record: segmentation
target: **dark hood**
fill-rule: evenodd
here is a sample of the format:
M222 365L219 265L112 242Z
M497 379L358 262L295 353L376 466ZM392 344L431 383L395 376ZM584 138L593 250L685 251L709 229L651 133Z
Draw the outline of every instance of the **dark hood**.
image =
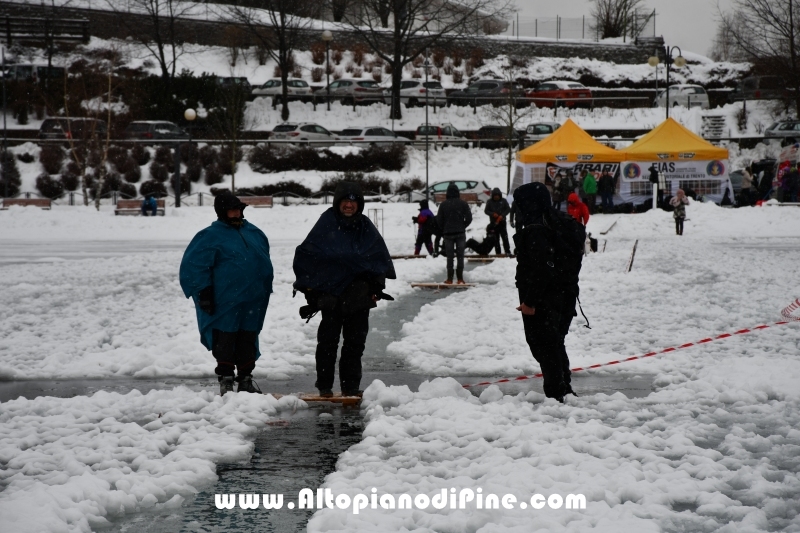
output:
M336 217L347 218L341 216L340 208L340 204L343 199L348 198L355 199L358 204L358 209L352 218L356 219L363 213L365 200L360 185L354 182L343 181L338 184L334 193L333 205L334 213L338 216Z
M491 196L493 200L494 196L499 196L502 200L503 196L503 195L500 189L500 188L495 187L497 188L492 189Z
M448 187L446 193L446 198L449 199L460 198L460 192L458 186L453 182L451 182Z
M427 200L421 200L419 203L419 210L422 210L429 209L429 201Z
M227 212L233 209L238 209L242 211L242 219L243 217L243 212L247 205L240 201L239 198L234 195L229 191L225 191L216 196L214 203L214 208L219 220L226 222L228 221Z
M520 219L524 227L530 225L543 216L545 212L552 208L552 202L550 193L543 183L535 182L522 185L514 191L514 203L518 212L520 213Z

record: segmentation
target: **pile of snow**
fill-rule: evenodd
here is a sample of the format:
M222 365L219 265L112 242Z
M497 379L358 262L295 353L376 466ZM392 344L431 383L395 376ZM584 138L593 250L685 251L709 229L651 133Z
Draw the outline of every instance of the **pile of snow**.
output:
M217 481L215 463L247 460L253 452L252 436L280 411L307 407L305 403L290 395L277 400L270 395L232 394L221 397L210 391L199 392L179 387L169 391L152 391L145 395L136 390L126 394L99 392L90 397L18 399L3 403L0 412L0 483L4 489L0 496L0 524L3 530L24 533L51 531L90 532L110 525L109 521L137 511L175 509L197 492L197 488Z

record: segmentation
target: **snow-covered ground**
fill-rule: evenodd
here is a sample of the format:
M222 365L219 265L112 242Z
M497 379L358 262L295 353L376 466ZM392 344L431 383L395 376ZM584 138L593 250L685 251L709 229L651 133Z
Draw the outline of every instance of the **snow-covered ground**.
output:
M442 376L415 391L374 382L365 394L365 440L345 453L324 485L336 494L434 494L450 488L506 494L527 502L533 494L585 494L586 510L477 509L474 502L463 509L320 510L309 524L309 531L620 531L799 531L800 415L798 322L594 371L598 375L652 378L654 392L643 398L581 392L581 374L575 374L576 397L561 406L524 386L489 387L472 397L451 376L466 382L539 371L525 344L515 302L514 260L500 260L472 271L477 287L427 304L388 351L412 368ZM0 364L3 379L56 379L128 376L209 376L209 391L198 394L182 387L143 395L100 392L89 397L21 399L0 403L0 531L90 531L127 512L180 505L182 499L215 480L213 463L247 458L253 433L280 410L304 407L290 399L214 395L213 358L199 343L192 306L181 294L176 277L183 244L214 218L210 207L169 209L166 218L114 217L112 211L59 206L50 211L19 207L0 212L0 244L7 255L24 243L40 252L37 259L2 264L4 287L0 294ZM581 278L583 307L592 322L590 331L576 318L566 344L574 367L602 363L779 320L781 309L797 298L796 273L800 255L800 210L790 207L726 209L695 203L690 204L684 237L676 237L669 213L593 216L587 229L596 235L618 221L607 237L606 252L587 256ZM245 212L269 236L276 273L275 291L261 336L262 353L256 376L285 377L312 370L316 319L308 324L296 317L301 301L291 299L292 253L325 206L280 207ZM386 237L392 253L408 252L412 245L414 204L382 204ZM412 292L408 282L443 270L443 259L396 261L398 277L386 290L399 298ZM58 250L108 246L108 257L79 259ZM632 272L624 272L635 239L640 240ZM481 232L483 215L476 212L475 233Z

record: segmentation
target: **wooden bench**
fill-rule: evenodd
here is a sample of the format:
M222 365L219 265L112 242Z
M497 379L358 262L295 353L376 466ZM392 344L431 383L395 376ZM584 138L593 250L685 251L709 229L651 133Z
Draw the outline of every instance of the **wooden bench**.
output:
M52 203L50 199L42 198L3 198L2 210L6 210L10 206L19 206L26 207L30 206L37 207L48 210L51 209L51 205Z
M238 196L239 200L243 203L249 206L257 208L265 207L266 208L273 208L273 196Z
M118 199L114 215L141 215L142 213L141 206L143 201L139 199ZM162 198L157 200L157 214L161 216L165 216L165 200Z
M477 204L479 207L483 202L478 199L478 193L468 193L462 192L459 197L464 201L469 204ZM446 200L446 193L434 193L434 203L438 205L442 203Z

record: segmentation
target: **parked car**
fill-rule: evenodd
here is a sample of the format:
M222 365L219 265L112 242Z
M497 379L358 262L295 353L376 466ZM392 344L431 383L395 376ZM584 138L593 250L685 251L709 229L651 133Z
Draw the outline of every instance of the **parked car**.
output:
M130 139L157 140L184 139L188 139L189 135L182 129L174 123L165 121L134 121L129 124L122 133L124 137Z
M500 106L512 99L514 100L517 107L523 107L529 104L525 97L525 92L521 85L509 81L497 80L481 80L470 84L467 88L450 93L447 97L447 106L456 105L465 106L463 105L477 106L489 104Z
M776 99L781 99L786 98L788 93L785 80L781 77L777 76L753 76L741 80L733 92L728 95L728 102L733 102L745 100Z
M509 130L507 126L498 125L482 126L476 133L474 146L481 148L506 148L509 137ZM515 147L519 145L520 141L524 137L517 131L513 129L510 135Z
M557 130L560 126L560 124L555 122L542 122L528 125L525 132L524 140L526 145L532 144L542 140Z
M769 126L764 132L765 139L780 139L789 143L789 139L793 139L796 143L800 138L800 121L796 120L784 120L782 121L776 122Z
M428 190L432 200L436 193L446 193L448 187L451 182L455 183L458 187L460 193L477 193L479 202L485 202L491 198L491 188L483 181L453 180L448 180L435 183L430 186ZM424 189L421 194L424 196Z
M246 77L216 77L218 86L223 89L241 88L247 95L251 95L252 89L251 85Z
M5 65L4 77L9 80L22 80L38 82L46 80L63 80L65 76L65 68L44 65L26 64Z
M384 99L383 89L378 83L374 81L350 79L341 79L333 82L329 85L331 98L339 101L344 105L362 104L383 103ZM320 89L320 95L327 95L327 87Z
M387 146L400 143L404 144L412 142L407 137L403 137L388 129L377 126L371 127L360 127L348 128L340 132L339 137L342 141L357 141L367 143L371 146Z
M309 141L312 146L333 146L336 142L340 140L339 136L335 135L323 127L313 123L285 123L275 126L269 138L277 140L289 140L298 142Z
M40 127L39 134L39 138L45 140L57 139L59 140L64 139L87 140L93 138L105 138L107 131L106 123L98 119L84 118L63 118L49 118L45 119Z
M414 79L401 81L400 92L400 102L407 107L424 106L426 102L426 94L428 105L445 106L447 101L446 94L444 89L439 81L432 80L428 81ZM391 89L384 90L384 99L387 104L391 104Z
M312 93L312 89L306 81L298 79L289 79L287 82L287 97L289 101L294 100L311 101ZM251 93L253 97L262 97L271 96L279 101L282 96L282 79L272 79L253 89Z
M694 107L699 107L702 109L709 109L709 100L708 95L703 87L698 85L684 84L677 84L669 87L669 105L672 107L682 106L687 108ZM666 107L667 103L667 89L661 91L654 101L653 107Z
M532 103L538 107L563 107L574 108L583 107L590 108L592 105L592 95L590 89L579 83L575 82L553 80L551 81L543 82L534 89L527 92L526 96L530 99Z
M469 149L469 142L464 134L450 124L436 125L428 125L419 125L416 131L414 145L419 148L425 146L426 142L435 146L449 146L447 145L462 146Z

